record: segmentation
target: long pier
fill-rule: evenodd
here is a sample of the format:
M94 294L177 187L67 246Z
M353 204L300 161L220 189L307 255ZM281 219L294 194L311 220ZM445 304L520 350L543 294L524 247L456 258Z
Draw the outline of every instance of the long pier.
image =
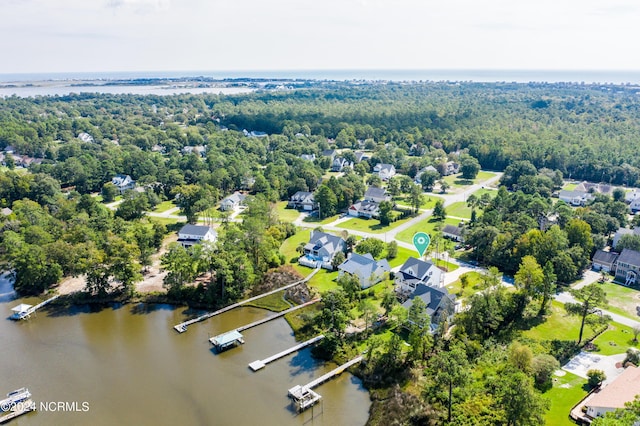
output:
M187 327L191 325L205 320L243 305L261 298L290 288L308 281L317 273L319 269L314 269L308 276L303 279L268 292L247 299L228 306L216 311L207 313L200 316L176 325L173 328L179 333L187 332Z
M39 309L60 297L60 295L56 295L34 306L29 305L25 304L21 304L11 309L15 313L13 313L10 318L16 320L26 319L30 317L30 315L37 311Z
M259 370L263 368L268 364L292 353L300 350L317 342L321 340L326 336L320 335L313 338L292 347L271 356L262 360L257 360L249 364L249 366L254 372Z
M317 298L308 302L295 306L284 311L282 311L268 317L264 318L242 326L235 329L239 332L261 325L265 323L281 317L289 313L313 304L319 302L322 298Z
M312 390L314 388L336 376L339 375L348 368L362 361L363 357L359 356L351 360L303 386L297 385L288 390L288 396L291 397L296 406L299 411L303 411L312 406L322 398L322 396Z

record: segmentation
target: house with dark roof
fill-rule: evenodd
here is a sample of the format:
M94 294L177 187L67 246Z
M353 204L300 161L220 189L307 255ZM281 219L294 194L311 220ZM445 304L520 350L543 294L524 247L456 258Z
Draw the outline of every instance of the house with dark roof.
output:
M574 190L583 192L594 193L599 193L611 196L615 187L608 184L602 183L594 183L583 181L574 188Z
M412 257L410 257L401 267L395 276L395 290L400 296L405 298L414 292L418 285L422 284L432 287L443 287L444 279L442 271L431 262L425 261Z
M444 164L444 168L443 169L445 173L443 174L446 176L459 173L460 165L457 163L453 161L449 161Z
M298 259L301 265L317 268L321 267L326 269L333 270L331 263L332 259L337 253L346 251L346 241L340 237L319 231L311 231L310 240L304 247L304 255Z
M322 152L322 156L329 157L333 162L333 160L337 154L337 151L333 149L327 149Z
M363 161L368 160L371 158L369 154L362 151L356 151L354 154L356 163L359 163Z
M592 269L595 271L599 271L610 272L614 270L614 266L616 261L618 257L618 253L606 251L599 249L595 253L592 259Z
M632 402L638 394L640 396L640 368L631 365L612 381L598 391L594 392L591 397L585 400L586 414L589 423L595 418L620 408L625 408L625 403Z
M395 166L389 164L377 163L373 169L373 173L378 175L382 180L387 180L392 177L396 175L396 171Z
M622 283L626 286L632 286L636 284L638 274L640 273L640 252L625 248L618 257L615 263L615 281Z
M366 191L364 195L364 200L379 203L385 201L391 201L391 197L384 188L380 188L373 186L369 186Z
M117 174L113 179L112 177L111 183L115 185L119 191L122 195L125 191L134 189L137 183L128 175Z
M401 305L407 309L410 308L415 298L419 298L423 300L426 306L426 312L431 320L431 330L435 331L440 323L445 319L450 320L456 311L456 305L455 296L451 295L445 287L438 288L426 285L421 283L417 285L415 289Z
M215 242L217 239L217 232L208 226L187 224L182 227L178 232L178 238L177 242L186 248L206 241L211 242Z
M351 253L348 259L338 266L339 273L338 277L340 277L347 273L354 275L359 279L361 288L364 289L368 288L384 279L386 273L390 272L390 266L386 259L376 261L370 253L363 255L355 253Z
M220 202L220 210L225 211L233 210L239 207L245 203L246 195L237 191L225 198Z
M290 197L290 199L288 203L288 207L296 209L301 209L305 211L312 211L318 208L318 205L315 201L313 192L299 191Z
M463 242L464 240L463 234L464 230L463 227L446 224L442 230L443 237L458 242Z
M362 200L357 202L350 206L347 212L348 216L359 217L363 217L368 219L375 218L379 217L380 211L380 207L379 203L371 201L366 200Z

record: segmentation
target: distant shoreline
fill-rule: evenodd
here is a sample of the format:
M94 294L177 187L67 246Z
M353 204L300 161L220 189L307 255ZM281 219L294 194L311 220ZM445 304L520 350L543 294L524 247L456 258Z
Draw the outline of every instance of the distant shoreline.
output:
M532 82L545 83L626 84L640 84L640 70L485 70L435 69L433 70L274 70L252 71L179 71L119 72L79 72L57 73L0 73L0 84L4 86L8 83L21 84L40 82L72 82L91 81L105 83L116 81L154 80L210 81L227 81L235 79L248 80L323 80L346 81L358 80L363 81L439 81L507 82L526 83Z

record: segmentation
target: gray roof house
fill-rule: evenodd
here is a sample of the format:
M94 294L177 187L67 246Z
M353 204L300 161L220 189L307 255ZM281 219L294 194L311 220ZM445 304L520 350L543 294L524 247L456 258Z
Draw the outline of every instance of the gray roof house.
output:
M299 191L290 197L290 199L288 203L288 207L296 209L302 209L306 211L310 211L314 210L318 208L318 205L315 201L313 192Z
M414 292L410 294L408 298L402 304L405 308L409 309L413 303L413 299L417 297L421 298L425 303L427 307L426 312L429 316L431 320L431 330L434 331L443 319L450 319L456 311L456 305L455 296L451 295L445 287L437 288L422 284L418 284Z
M244 203L245 199L246 199L246 195L237 191L225 198L220 202L220 210L226 211L235 209Z
M360 163L362 161L367 160L371 158L369 154L361 151L357 151L354 153L355 157L356 163Z
M448 224L442 229L442 233L444 237L452 240L458 242L464 242L463 232L463 228L459 226L450 225Z
M406 296L414 292L418 285L422 284L433 287L443 287L443 273L440 269L430 262L421 260L411 256L401 267L396 274L395 282L396 286L396 292L402 295Z
M215 242L217 239L217 232L208 226L187 224L182 227L178 232L178 238L177 242L186 248L205 241Z
M352 168L354 164L341 157L337 157L335 158L334 158L332 163L331 170L333 172L341 172L345 167L349 167Z
M626 286L632 286L636 284L638 274L640 273L640 252L629 249L624 249L618 257L615 264L615 281L622 283Z
M322 156L323 156L331 158L332 161L337 154L337 151L333 149L327 149L322 152Z
M118 189L121 194L125 192L126 190L130 190L135 188L136 182L128 175L119 174L112 178L111 183L115 185Z
M559 199L573 206L584 206L588 202L594 198L592 194L582 191L577 191L561 190L559 193Z
M600 271L611 272L614 268L615 262L618 257L618 253L613 252L609 252L602 250L597 250L594 255L592 259L592 269L595 271Z
M339 251L346 252L346 241L340 237L323 232L317 231L311 231L310 240L304 247L304 255L298 259L301 265L312 267L321 267L326 269L333 270L333 266L331 264L331 260Z
M369 219L373 218L377 218L380 214L379 203L371 201L365 200L361 200L350 206L347 212L348 216L359 217L364 217Z
M379 203L383 201L391 201L391 195L387 194L385 188L380 188L373 186L369 186L366 191L364 195L365 200Z
M316 155L314 154L304 154L300 155L300 158L306 161L313 161L316 159Z
M418 184L421 184L421 177L423 173L428 172L434 172L438 174L438 177L440 174L435 167L431 165L419 170L416 174L415 179L414 177L414 182Z
M386 259L376 261L371 254L361 255L353 252L348 259L338 266L339 276L340 278L345 273L349 273L359 278L361 288L364 289L368 288L384 279L385 273L390 272L390 266Z
M379 163L374 166L373 173L376 173L383 180L387 180L392 177L395 176L396 172L395 166L388 164Z

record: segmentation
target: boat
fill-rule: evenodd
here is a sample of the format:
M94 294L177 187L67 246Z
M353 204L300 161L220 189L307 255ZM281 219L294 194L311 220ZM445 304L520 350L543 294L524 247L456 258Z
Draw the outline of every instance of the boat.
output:
M31 396L31 394L27 388L21 388L8 393L6 398L0 401L0 407L4 408L6 407L10 407L21 402L28 400Z

